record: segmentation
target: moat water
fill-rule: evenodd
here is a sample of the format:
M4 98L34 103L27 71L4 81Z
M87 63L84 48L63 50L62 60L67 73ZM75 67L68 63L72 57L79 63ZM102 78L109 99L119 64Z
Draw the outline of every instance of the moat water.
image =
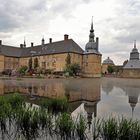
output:
M86 116L90 118L91 116L94 117L104 117L112 115L114 116L117 115L122 115L131 118L131 117L139 119L140 117L140 98L139 100L140 92L140 80L138 79L128 79L110 78L92 79L88 79L84 78L86 79L24 79L20 80L8 79L1 79L0 82L0 93L1 95L16 92L27 95L32 101L34 101L38 98L51 97L59 97L64 96L68 99L71 113L75 116L79 113L83 113Z

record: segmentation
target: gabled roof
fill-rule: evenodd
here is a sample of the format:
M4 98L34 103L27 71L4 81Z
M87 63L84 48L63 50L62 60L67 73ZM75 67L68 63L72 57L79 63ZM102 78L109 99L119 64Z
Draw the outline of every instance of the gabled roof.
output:
M66 40L55 42L50 43L42 45L39 45L31 47L23 48L19 48L11 46L2 45L0 46L1 50L1 54L5 55L5 56L22 57L35 56L39 55L52 54L62 53L66 53L70 52L83 54L84 51L81 48L78 44L71 39L67 39L69 40Z

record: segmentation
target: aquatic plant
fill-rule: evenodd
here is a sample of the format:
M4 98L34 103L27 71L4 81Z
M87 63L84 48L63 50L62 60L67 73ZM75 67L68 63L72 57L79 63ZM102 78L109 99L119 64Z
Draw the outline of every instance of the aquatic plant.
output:
M88 125L83 115L79 115L76 119L72 118L71 114L65 111L64 107L61 107L60 103L60 99L56 101L56 99L52 103L48 103L48 98L44 105L40 107L36 107L30 103L26 103L24 98L17 94L12 95L0 96L0 139L4 140L11 139L9 140L22 139L30 140L41 139L49 139L51 140L56 139L69 140L73 139L80 140L91 139L95 140L99 139L110 140L140 140L140 120L135 120L129 119L125 117L110 117L106 119L102 119L94 118L90 129L90 133L88 130ZM59 111L62 110L57 115L52 112L56 109L55 105L59 105ZM65 100L63 105L67 104L66 100ZM88 135L91 135L90 139ZM51 111L51 106L53 108Z
M68 108L68 102L66 98L62 97L58 97L56 98L51 98L47 99L47 98L42 100L40 104L41 107L44 107L48 109L48 112L53 112L51 113L56 114L60 112L66 112Z
M74 123L70 114L66 113L62 113L58 118L56 121L56 125L57 133L61 135L61 139L62 138L65 140L72 139L74 132Z
M76 120L75 122L75 126L77 137L81 140L82 140L86 139L85 134L85 132L87 128L87 124L85 118L80 114Z

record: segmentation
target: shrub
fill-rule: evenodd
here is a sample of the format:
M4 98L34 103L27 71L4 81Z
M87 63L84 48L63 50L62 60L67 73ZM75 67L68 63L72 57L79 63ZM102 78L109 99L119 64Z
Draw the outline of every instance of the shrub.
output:
M19 71L17 72L21 75L25 75L26 72L28 68L27 66L20 66L17 71Z
M66 66L64 70L65 73L69 73L70 76L75 76L80 72L80 68L79 64L73 63L75 64L71 64L67 65Z

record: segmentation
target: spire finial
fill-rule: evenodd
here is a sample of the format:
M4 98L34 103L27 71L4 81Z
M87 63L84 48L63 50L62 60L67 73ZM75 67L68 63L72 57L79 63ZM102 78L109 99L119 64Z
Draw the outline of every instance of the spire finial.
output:
M26 43L25 36L24 37L24 47L26 47Z
M91 31L93 31L93 17L92 15L91 24Z
M134 48L136 48L136 40L134 40Z

